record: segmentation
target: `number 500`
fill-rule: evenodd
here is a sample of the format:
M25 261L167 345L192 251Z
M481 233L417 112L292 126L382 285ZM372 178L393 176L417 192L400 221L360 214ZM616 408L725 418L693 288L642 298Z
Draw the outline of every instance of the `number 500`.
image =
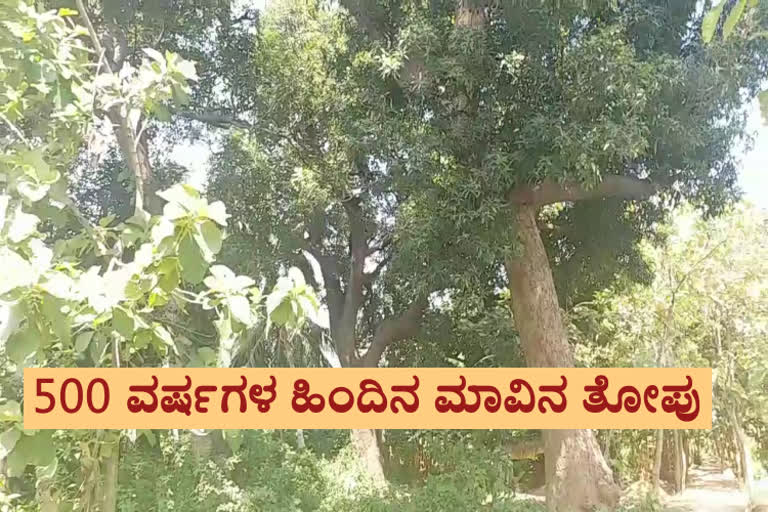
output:
M84 394L82 385L78 379L72 378L68 378L62 382L60 389L60 403L63 410L67 413L77 413L81 408L85 400L89 410L98 414L104 412L108 406L109 402L109 388L105 380L101 378L96 378L90 381ZM49 402L47 407L36 407L35 412L44 414L50 412L56 407L56 400L54 396L51 392L43 390L43 384L54 384L54 378L41 378L36 381L36 392L37 396L46 398ZM97 384L101 385L103 397L98 408L94 403L94 388ZM73 385L75 389L74 405L71 403L73 399L67 399L67 389Z

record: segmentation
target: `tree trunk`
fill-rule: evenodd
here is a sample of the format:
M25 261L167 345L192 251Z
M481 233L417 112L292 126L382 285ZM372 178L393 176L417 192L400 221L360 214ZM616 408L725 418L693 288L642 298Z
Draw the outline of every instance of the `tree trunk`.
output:
M114 444L111 453L103 459L102 482L101 490L102 494L101 499L101 507L100 512L116 512L117 508L118 477L119 459L119 437Z
M664 441L664 429L658 429L657 431L654 461L652 480L654 491L658 492L659 488L663 449Z
M298 429L296 430L297 440L297 447L300 451L305 449L305 443L304 430L302 429Z
M379 487L385 487L387 483L383 468L382 458L377 439L376 433L374 429L353 429L351 432L351 440L353 446L374 484Z
M573 367L573 357L561 315L549 262L536 223L536 207L529 205L520 205L516 213L517 227L520 246L517 254L506 259L506 267L515 322L520 338L527 365L531 367ZM544 430L543 434L545 449L547 504L550 511L562 511L588 510L600 506L614 507L619 497L619 490L613 480L613 476L601 453L593 432L589 430Z
M751 499L752 493L753 469L749 446L749 441L743 429L740 421L733 407L729 407L729 411L733 425L734 433L734 441L737 454L737 458L742 469L742 478L744 485L744 489L748 497Z
M674 430L674 479L675 489L677 493L683 493L685 486L684 476L685 470L685 462L682 447L681 435L679 430Z

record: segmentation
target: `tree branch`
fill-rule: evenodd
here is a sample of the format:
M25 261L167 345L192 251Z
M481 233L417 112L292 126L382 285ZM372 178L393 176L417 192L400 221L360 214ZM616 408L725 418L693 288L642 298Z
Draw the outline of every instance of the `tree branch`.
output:
M363 213L359 198L352 198L342 202L344 208L348 218L349 230L350 271L345 293L345 315L347 311L355 317L362 301L362 293L364 282L364 268L365 260L368 255L368 246Z
M408 308L399 315L386 318L377 326L372 342L362 359L363 367L376 367L386 348L393 343L413 336L418 333L422 322L423 316L428 304L428 297L423 297L412 302Z
M217 112L203 112L181 111L176 111L177 114L183 117L221 128L238 128L250 130L254 129L254 126L248 122L237 118L233 115Z
M589 189L578 183L558 183L548 180L536 185L518 186L509 193L508 198L513 204L526 204L538 206L567 201L577 201L610 197L619 197L627 199L646 199L656 192L657 186L649 181L626 176L611 175L605 176L599 185Z

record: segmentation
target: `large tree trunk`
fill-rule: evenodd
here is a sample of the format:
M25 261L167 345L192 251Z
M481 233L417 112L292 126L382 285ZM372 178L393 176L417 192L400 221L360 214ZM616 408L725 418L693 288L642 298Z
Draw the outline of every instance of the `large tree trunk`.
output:
M549 262L536 223L536 207L529 205L520 205L516 213L517 225L520 245L518 253L506 260L513 313L528 367L573 367L573 358L562 319ZM619 489L614 482L612 473L602 456L594 435L591 430L544 430L543 434L545 449L547 504L550 511L564 511L589 510L598 506L614 507L619 497Z
M353 429L351 432L351 440L353 446L374 484L379 487L383 487L387 485L387 481L384 472L381 453L376 434L375 429Z

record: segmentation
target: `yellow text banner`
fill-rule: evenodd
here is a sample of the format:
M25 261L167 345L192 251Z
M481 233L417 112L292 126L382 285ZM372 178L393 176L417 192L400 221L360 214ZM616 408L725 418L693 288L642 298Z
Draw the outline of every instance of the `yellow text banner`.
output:
M469 368L352 368L346 369L294 368L28 368L24 370L24 427L30 429L169 429L302 428L306 429L369 428L394 429L562 429L603 428L626 429L710 429L712 417L712 372L710 368Z

